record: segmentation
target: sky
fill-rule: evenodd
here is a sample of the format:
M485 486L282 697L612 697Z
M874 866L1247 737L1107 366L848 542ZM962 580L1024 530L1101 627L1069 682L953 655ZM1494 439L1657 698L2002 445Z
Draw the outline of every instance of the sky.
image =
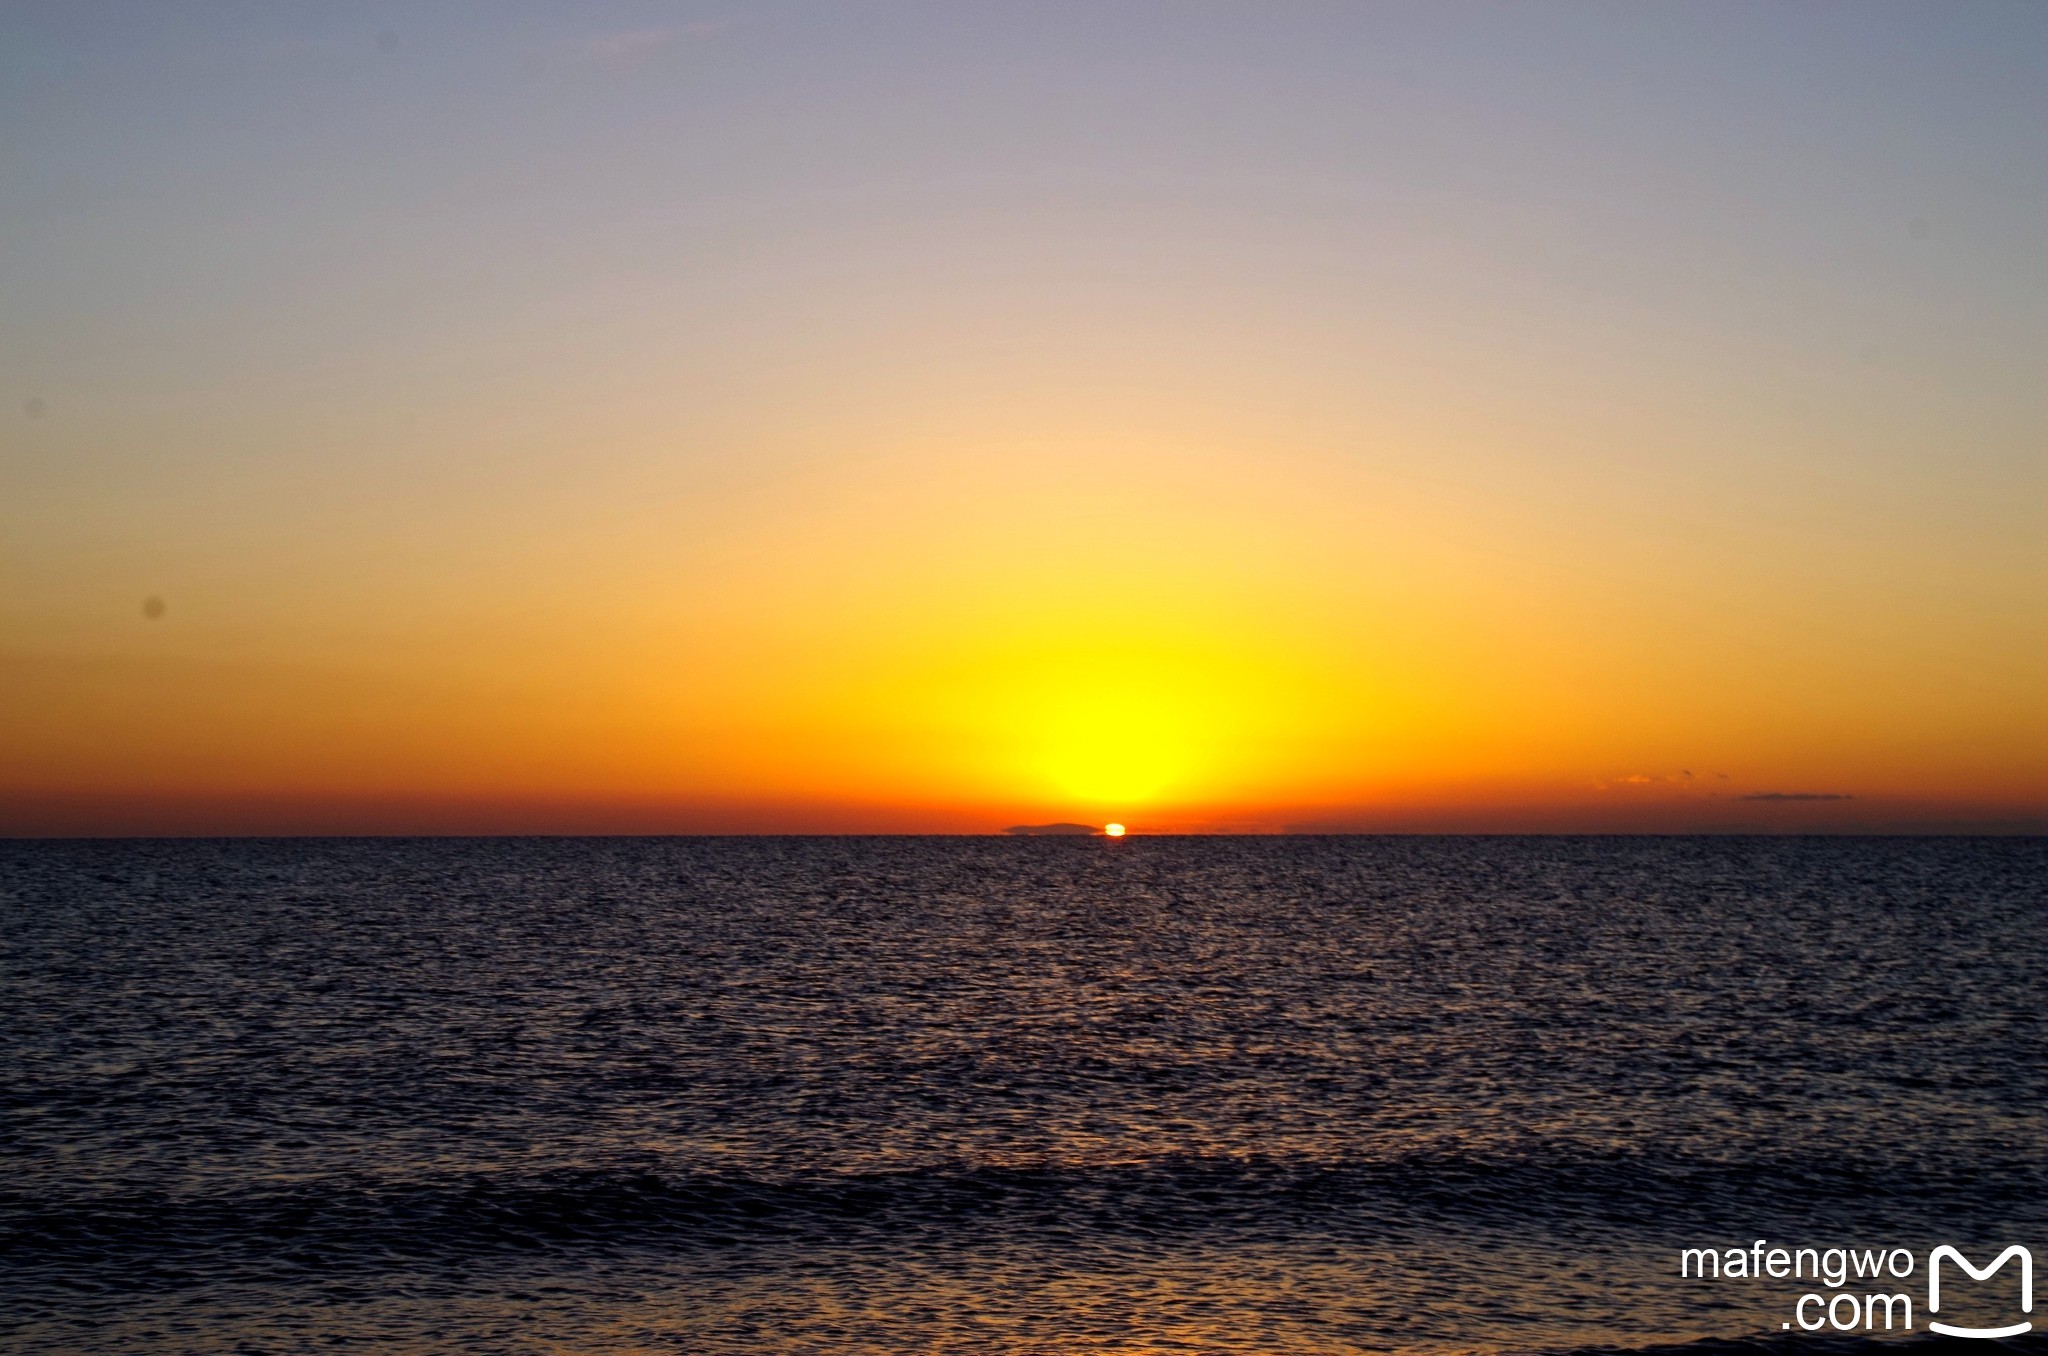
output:
M2048 7L2037 3L1245 3L205 4L11 1L0 16L0 832L18 834L485 832L989 832L1017 822L1120 820L1136 831L2043 831L2048 813Z

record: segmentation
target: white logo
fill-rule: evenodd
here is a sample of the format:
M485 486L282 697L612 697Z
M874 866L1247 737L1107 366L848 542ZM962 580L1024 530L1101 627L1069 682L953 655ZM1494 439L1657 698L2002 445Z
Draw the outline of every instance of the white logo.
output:
M1942 1245L1935 1248L1928 1257L1929 1286L1928 1309L1931 1315L1940 1309L1940 1266L1944 1258L1950 1259L1973 1279L1981 1281L1988 1279L2016 1256L2020 1262L2022 1312L2032 1313L2032 1260L2029 1249L2016 1244L2007 1248L1987 1267L1979 1269L1952 1246ZM2023 1334L2031 1330L2032 1324L2027 1321L1996 1329L1977 1329L1952 1326L1930 1319L1928 1326L1933 1331L1951 1336L1969 1338L2004 1338Z

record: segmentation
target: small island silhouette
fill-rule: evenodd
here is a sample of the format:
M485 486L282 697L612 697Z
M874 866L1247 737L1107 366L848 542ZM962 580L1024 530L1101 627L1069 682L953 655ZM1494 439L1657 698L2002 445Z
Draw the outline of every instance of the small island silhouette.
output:
M1100 835L1103 831L1098 827L1074 823L1055 823L1043 825L1024 825L1008 827L1004 832L1013 836L1085 836Z

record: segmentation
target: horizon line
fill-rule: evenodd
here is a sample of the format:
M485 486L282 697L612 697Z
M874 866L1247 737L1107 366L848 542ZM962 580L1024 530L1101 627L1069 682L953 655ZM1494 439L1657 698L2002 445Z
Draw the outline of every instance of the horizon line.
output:
M1124 842L1139 839L1411 838L1584 839L1717 838L1824 839L1875 838L2048 838L2048 823L2026 827L1913 829L1772 829L1759 827L1677 830L1568 830L1427 830L1413 829L1142 832L1130 829L1120 838L1104 834L1018 835L999 829L983 831L758 831L598 832L552 831L508 832L321 832L275 833L252 832L15 834L0 828L0 843L133 842L455 841L547 839L556 840L803 839L946 838L1070 842L1082 839Z

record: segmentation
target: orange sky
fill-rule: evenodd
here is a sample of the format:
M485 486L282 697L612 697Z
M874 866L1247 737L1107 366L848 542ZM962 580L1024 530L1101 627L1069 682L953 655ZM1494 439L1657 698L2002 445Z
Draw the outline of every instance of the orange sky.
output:
M1244 65L1194 7L1188 25L1101 68L1072 34L996 59L972 26L940 33L912 71L880 35L691 30L621 67L600 33L460 32L399 69L371 43L298 67L240 31L177 32L120 52L59 31L90 109L18 75L29 229L0 250L26 286L7 335L0 549L0 830L11 833L989 831L1017 822L1120 819L1137 831L2026 829L2048 827L2048 609L2043 218L2039 69L2004 70L1995 41L1864 106L1871 70L1919 51L1913 33L1728 33L1701 49L1714 7L1677 8L1570 81L1572 9L1524 15L1531 51L1447 29L1416 49L1404 80L1324 63L1327 43L1378 52L1367 20L1253 19L1276 71ZM1800 135L1752 122L1716 92L1731 83L1801 114ZM272 118L256 140L228 140L225 101ZM1199 58L1213 101L1188 103L1178 77ZM1958 155L2024 193L1955 181ZM544 90L508 73L538 41ZM1779 68L1781 38L1822 65ZM395 106L417 138L379 140Z

